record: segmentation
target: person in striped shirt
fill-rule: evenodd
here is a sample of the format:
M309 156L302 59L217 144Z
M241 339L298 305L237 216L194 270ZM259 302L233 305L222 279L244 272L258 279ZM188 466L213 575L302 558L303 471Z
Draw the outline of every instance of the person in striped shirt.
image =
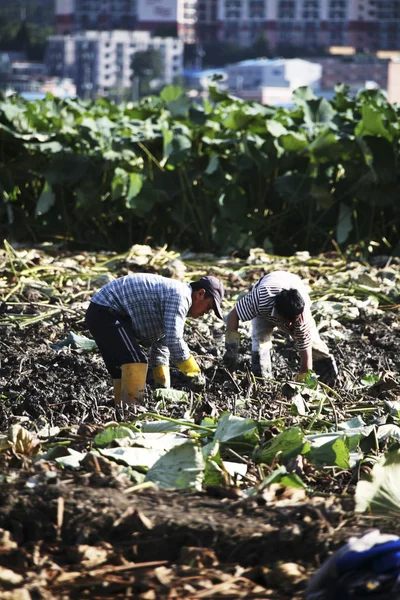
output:
M255 284L251 291L240 299L227 317L227 329L225 339L226 352L224 358L226 364L232 368L236 365L240 341L238 330L239 321L252 321L252 370L255 375L267 378L271 378L271 362L272 332L275 327L292 337L300 357L300 372L296 379L304 379L305 374L314 367L315 372L326 382L332 383L336 380L338 373L335 360L325 342L321 340L311 313L311 301L305 285L297 275L284 271L275 271L264 276Z
M92 298L86 313L85 323L97 344L107 369L114 381L114 398L116 404L128 404L139 403L143 400L148 366L148 361L152 368L155 383L161 387L170 387L170 378L169 365L171 361L183 373L193 381L201 378L200 369L183 337L186 317L199 318L213 309L218 318L223 319L221 305L224 295L223 283L217 278L212 276L206 276L190 284L157 275L141 273L118 278L102 287ZM143 347L150 348L149 359Z

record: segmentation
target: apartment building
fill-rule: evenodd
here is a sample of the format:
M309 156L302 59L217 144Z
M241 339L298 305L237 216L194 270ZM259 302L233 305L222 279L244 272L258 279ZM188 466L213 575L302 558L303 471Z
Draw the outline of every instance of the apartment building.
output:
M205 11L198 15L197 27L202 36L206 37L216 31L219 40L250 46L261 33L265 36L272 51L284 46L290 46L311 50L336 45L349 45L361 50L395 49L400 47L400 0L218 0L218 27L213 26ZM210 2L213 0L199 0L199 4Z
M132 59L136 52L151 49L158 50L163 58L164 70L162 81L166 83L173 83L174 78L182 74L183 68L183 41L177 38L167 37L152 37L150 33L145 31L114 30L116 31L84 31L69 35L56 35L49 38L46 51L45 62L51 75L63 78L67 77L72 79L76 85L78 97L94 97L98 95L104 95L116 89L120 91L132 89L134 74L132 67Z
M156 35L169 35L173 37L180 36L187 44L195 41L196 6L197 0L56 0L56 30L58 34L70 34L85 30L140 30L149 31Z
M56 0L56 33L65 34L84 30L129 29L147 30L157 35L177 35L187 43L223 41L245 46L253 44L261 35L265 36L272 52L284 47L292 47L312 51L330 46L353 46L359 50L396 49L400 47L400 0Z

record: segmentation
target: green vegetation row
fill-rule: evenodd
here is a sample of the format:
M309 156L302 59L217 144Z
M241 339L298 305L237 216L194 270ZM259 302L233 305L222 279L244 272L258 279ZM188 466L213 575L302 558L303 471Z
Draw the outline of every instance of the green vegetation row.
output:
M48 96L43 101L27 102L17 96L0 100L0 236L9 240L35 242L63 240L75 247L120 249L149 240L159 245L224 253L262 247L269 253L290 254L297 250L307 250L314 253L355 244L367 251L371 246L384 245L389 253L398 253L400 210L398 182L399 140L399 107L389 104L381 91L367 90L352 98L345 86L337 86L333 101L317 98L309 88L300 88L294 92L294 108L275 108L241 100L211 87L209 99L193 103L180 87L168 86L157 96L148 97L136 104L116 105L102 98L96 101L64 100Z

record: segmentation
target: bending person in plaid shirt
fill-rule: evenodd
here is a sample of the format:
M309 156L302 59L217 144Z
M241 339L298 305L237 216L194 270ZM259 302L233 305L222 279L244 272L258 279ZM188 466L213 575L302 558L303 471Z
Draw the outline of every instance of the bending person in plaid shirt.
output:
M154 379L156 384L163 387L170 387L169 363L173 363L188 377L195 380L201 378L200 369L183 338L186 317L198 318L213 309L218 318L223 319L220 306L224 296L223 283L217 277L207 276L189 284L153 274L135 274L119 278L105 285L92 298L87 311L85 322L97 344L114 383L114 396L116 404L126 404L139 403L143 400L148 366L148 357L142 346L150 348L149 362L153 370Z
M238 331L239 321L252 321L252 370L255 375L267 378L271 378L271 359L270 352L272 345L272 333L275 326L281 331L291 336L300 355L300 372L296 378L301 381L307 372L314 367L315 372L326 382L332 383L336 380L338 372L335 360L325 342L321 340L311 313L311 302L306 287L298 276L284 271L275 271L266 275L259 280L250 292L240 299L227 317L227 328L225 340L226 352L224 358L227 365L233 368L237 360L240 338Z

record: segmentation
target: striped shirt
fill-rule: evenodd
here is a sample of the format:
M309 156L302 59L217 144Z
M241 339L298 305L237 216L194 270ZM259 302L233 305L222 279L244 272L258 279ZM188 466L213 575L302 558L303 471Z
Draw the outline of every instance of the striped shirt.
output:
M293 338L297 351L307 350L312 345L311 332L312 321L310 297L305 286L301 280L297 275L283 271L276 271L268 274L261 278L254 286L252 290L238 301L236 305L236 310L241 321L247 321L255 318L259 316L264 319L271 328L276 327ZM285 289L296 289L305 301L305 307L299 318L290 327L277 318L275 314L275 296Z
M183 337L185 321L189 310L192 304L192 290L189 284L153 274L135 274L118 278L102 287L93 297L90 301L110 308L122 316L130 316L136 338L144 347L151 347L149 361L151 366L160 365L168 365L171 360L175 365L188 359L191 353Z

